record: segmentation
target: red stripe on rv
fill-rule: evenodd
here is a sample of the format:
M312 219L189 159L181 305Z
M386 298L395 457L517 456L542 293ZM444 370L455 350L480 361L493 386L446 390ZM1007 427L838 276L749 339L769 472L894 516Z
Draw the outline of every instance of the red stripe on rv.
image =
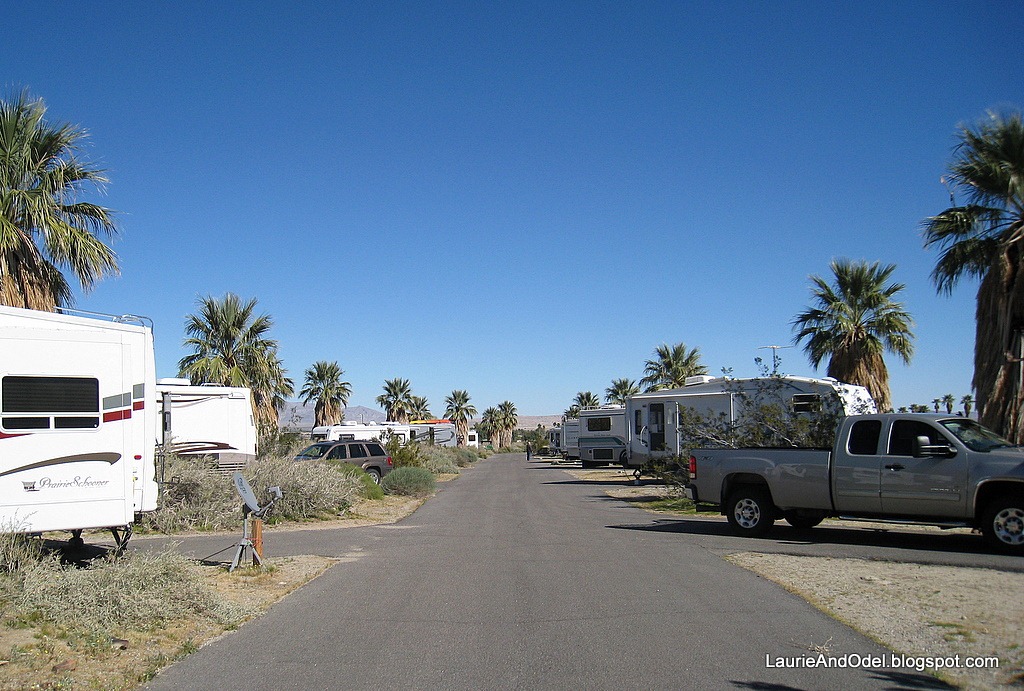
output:
M139 400L141 401L135 401L133 404L133 410L143 410L144 408L144 401Z
M5 439L18 437L23 436L27 436L24 434L9 434L0 432L0 439Z
M116 411L104 413L103 418L103 422L109 422L118 421L131 418L133 412L129 409Z

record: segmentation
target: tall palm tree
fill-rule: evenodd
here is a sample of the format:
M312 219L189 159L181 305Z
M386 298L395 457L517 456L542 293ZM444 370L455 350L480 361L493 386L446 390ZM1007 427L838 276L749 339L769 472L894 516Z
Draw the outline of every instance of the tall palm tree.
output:
M655 359L649 360L645 363L645 375L640 382L648 392L665 389L682 387L688 377L707 374L707 367L700 362L701 356L698 348L687 349L684 343L679 343L672 346L663 344L655 349Z
M892 407L887 370L883 357L885 352L892 353L908 364L913 354L912 318L894 298L905 286L897 282L887 283L896 267L891 264L883 267L878 263L840 259L830 262L835 281L833 286L817 275L811 275L813 306L796 317L793 322L796 343L805 341L804 350L814 368L828 357L827 375L844 382L865 386L874 399L879 411L889 411Z
M410 398L410 404L408 413L410 420L428 420L434 418L430 410L428 401L426 397L412 395Z
M458 446L465 446L469 429L469 419L477 415L477 410L470 402L470 396L466 390L453 390L450 395L445 398L446 407L444 416L456 425L457 439Z
M327 425L340 423L344 418L344 410L351 395L351 386L349 382L341 380L344 372L336 362L317 361L304 372L305 383L300 395L304 403L314 402L315 426Z
M91 166L79 157L86 137L84 129L68 124L48 124L43 120L47 108L41 99L32 99L26 90L12 101L0 101L0 304L48 311L73 303L73 294L62 269L69 270L86 291L101 277L118 274L116 255L100 238L115 235L117 231L111 210L79 199L87 188L101 188L107 181L103 170Z
M185 327L187 337L183 344L195 351L179 360L179 376L188 377L193 384L212 383L228 386L248 387L252 393L255 419L263 434L274 432L278 423L278 413L294 389L278 355L278 343L266 336L274 322L268 315L255 316L256 298L244 302L235 294L227 293L222 300L207 296L198 300L199 314L187 316Z
M974 403L973 398L971 394L965 394L960 400L960 402L963 407L965 417L969 417L971 413L973 404Z
M478 425L478 430L490 440L492 446L496 448L500 448L500 439L498 436L498 410L492 406L483 411L480 423Z
M640 389L634 381L626 378L612 380L611 386L605 390L605 399L609 404L625 405L627 398L640 392Z
M581 410L591 408L596 408L600 406L600 400L598 396L592 392L588 391L584 392L578 392L574 400L574 405L578 406Z
M403 424L408 423L409 419L409 413L412 407L412 394L410 380L399 378L391 379L384 382L384 393L376 398L376 402L385 410L387 420Z
M954 406L955 406L956 400L953 394L947 394L942 397L942 403L946 410L947 414L952 414Z
M503 448L511 446L515 429L518 425L518 416L515 404L507 400L498 405L497 412L497 422L499 429Z
M581 411L581 407L578 404L574 403L562 413L565 419L574 419L578 418Z
M1024 407L1022 401L1021 381L1024 364L1024 186L1024 127L1020 112L1004 116L991 114L989 118L973 127L961 126L947 178L953 192L962 195L966 203L958 206L952 193L950 207L924 222L925 247L939 247L940 255L931 275L939 293L950 293L964 275L980 279L977 297L973 385L980 422L1018 443L1024 442Z

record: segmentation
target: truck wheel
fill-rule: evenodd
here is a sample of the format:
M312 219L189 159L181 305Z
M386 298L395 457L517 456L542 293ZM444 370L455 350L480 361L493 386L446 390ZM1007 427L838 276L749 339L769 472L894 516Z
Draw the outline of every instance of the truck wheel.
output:
M824 516L819 514L801 512L795 511L787 511L783 513L785 520L793 527L797 529L810 529L818 525L824 520Z
M759 537L765 535L773 525L775 520L774 509L769 493L763 488L752 486L745 486L733 491L728 498L726 506L726 514L729 522L735 534L746 537Z
M1017 497L1005 496L996 499L988 504L982 516L981 529L984 537L988 544L997 550L1019 555L1024 555L1024 497Z

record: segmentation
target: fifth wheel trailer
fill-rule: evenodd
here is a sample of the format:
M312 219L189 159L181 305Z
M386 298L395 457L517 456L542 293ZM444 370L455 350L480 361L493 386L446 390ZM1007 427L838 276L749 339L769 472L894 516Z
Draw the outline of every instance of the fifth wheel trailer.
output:
M208 385L191 385L188 379L166 378L157 380L155 402L160 414L157 430L157 444L178 455L210 456L216 460L220 469L226 471L238 471L257 456L257 433L251 399L251 392L249 388Z
M149 403L156 384L152 324L142 317L69 314L0 307L0 452L0 532L39 533L46 531L71 531L77 543L84 529L111 529L120 548L127 542L136 514L156 509L158 497L152 431L156 423L155 407Z

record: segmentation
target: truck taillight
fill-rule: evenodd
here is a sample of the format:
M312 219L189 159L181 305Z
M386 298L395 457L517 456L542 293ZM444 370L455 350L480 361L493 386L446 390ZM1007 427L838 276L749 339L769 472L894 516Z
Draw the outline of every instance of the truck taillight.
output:
M689 474L691 479L695 478L697 471L697 462L695 456L691 455L689 459Z

